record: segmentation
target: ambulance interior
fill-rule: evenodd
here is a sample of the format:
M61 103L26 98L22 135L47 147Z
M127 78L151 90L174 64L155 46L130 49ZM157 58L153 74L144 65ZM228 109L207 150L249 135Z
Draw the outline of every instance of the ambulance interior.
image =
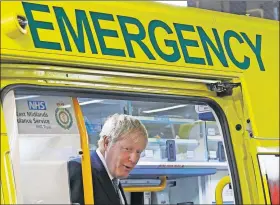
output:
M213 110L207 104L196 102L188 102L152 99L148 101L125 99L106 98L98 96L99 97L79 97L78 100L82 110L87 131L91 150L96 150L100 132L107 117L115 113L122 113L132 115L139 119L146 126L149 136L147 149L141 154L139 162L128 178L121 180L123 187L130 187L157 186L161 183L160 176L166 176L168 181L161 191L153 192L146 191L136 192L125 192L129 204L215 204L215 189L219 181L224 177L230 175L220 124L217 119ZM71 97L60 96L41 93L37 95L23 92L11 92L6 97L3 104L4 108L9 107L5 113L5 118L9 122L7 128L10 136L11 156L17 192L18 203L61 204L70 204L70 199L67 162L71 159L79 156L80 144L79 132L77 126ZM50 123L47 131L43 128L36 132L29 129L30 124L25 124L19 121L21 113L27 112L25 106L30 99L32 95L32 100L43 101L48 105L48 110L36 111L37 114L47 112ZM53 109L58 106L57 102L62 103L64 107L68 109L72 117L71 127L60 132L57 118L50 118ZM223 191L223 201L230 204L234 204L234 197L231 185L227 185Z

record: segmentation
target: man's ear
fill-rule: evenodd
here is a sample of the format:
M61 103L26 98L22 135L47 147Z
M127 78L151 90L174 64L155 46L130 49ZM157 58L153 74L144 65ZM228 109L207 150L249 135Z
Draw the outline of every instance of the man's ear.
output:
M107 150L109 146L110 141L109 140L108 136L104 136L104 150Z

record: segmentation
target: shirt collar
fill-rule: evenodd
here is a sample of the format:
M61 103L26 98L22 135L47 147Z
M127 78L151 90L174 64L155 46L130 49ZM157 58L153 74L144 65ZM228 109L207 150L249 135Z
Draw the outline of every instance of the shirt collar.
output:
M110 179L112 182L113 177L114 178L110 173L108 168L104 157L100 151L100 150L101 149L97 148L96 152L100 159L107 172ZM118 181L119 183L119 180Z

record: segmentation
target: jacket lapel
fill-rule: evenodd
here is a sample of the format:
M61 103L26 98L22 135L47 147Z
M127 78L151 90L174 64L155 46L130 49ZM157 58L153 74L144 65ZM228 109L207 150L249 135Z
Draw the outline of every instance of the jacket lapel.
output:
M91 164L93 171L97 172L96 176L95 176L99 181L103 190L107 195L108 199L109 198L115 205L118 200L119 202L118 198L117 193L116 193L111 181L107 172L102 162L96 152L95 151L91 153Z

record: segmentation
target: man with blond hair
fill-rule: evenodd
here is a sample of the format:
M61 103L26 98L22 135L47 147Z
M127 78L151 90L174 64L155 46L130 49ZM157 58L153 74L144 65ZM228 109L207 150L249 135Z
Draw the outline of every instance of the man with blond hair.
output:
M147 131L143 124L137 119L131 116L122 114L114 114L108 118L103 126L98 143L98 150L91 152L91 159L92 173L94 192L94 201L96 205L108 205L127 204L127 202L121 184L119 183L119 179L126 178L135 166L140 158L141 152L147 147L148 137ZM71 199L72 203L78 203L82 205L84 204L84 196L82 179L81 160L80 158L69 161L69 171L70 185Z

